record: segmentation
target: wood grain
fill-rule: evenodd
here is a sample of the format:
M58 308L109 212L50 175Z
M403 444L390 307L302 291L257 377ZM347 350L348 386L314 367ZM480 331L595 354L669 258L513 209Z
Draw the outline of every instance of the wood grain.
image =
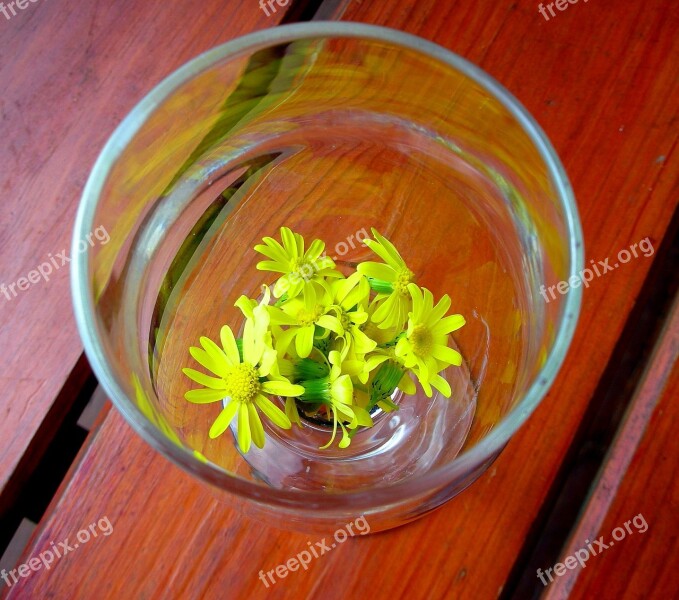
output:
M110 537L98 538L58 561L49 572L32 573L11 588L9 597L129 598L354 598L369 593L376 598L493 598L499 595L530 525L548 491L648 271L653 258L638 258L597 280L585 291L583 310L575 340L558 380L539 408L484 477L458 497L428 517L403 528L373 536L354 538L314 561L307 572L296 572L267 589L258 578L258 571L273 569L319 540L283 532L239 516L237 499L220 500L153 452L112 411L90 442L39 530L26 559L105 515L115 527ZM343 18L393 26L430 38L481 65L515 93L544 127L564 161L578 198L586 239L587 259L602 260L648 236L657 248L676 205L678 157L677 152L677 6L669 0L576 4L546 23L533 3L400 1L386 3L351 2ZM109 58L110 70L124 63L114 55ZM133 48L140 41L126 38Z
M605 549L594 545L594 549L602 553L586 558L585 569L571 568L549 585L545 598L549 600L601 597L630 598L675 598L679 596L679 579L676 575L676 562L667 558L676 556L679 549L676 533L679 529L679 487L679 444L676 432L679 421L679 406L676 401L679 394L679 296L671 314L604 464L586 506L559 559L561 563L582 548L588 549L586 542L602 538L606 546L611 542L613 530L633 519L630 530L616 533L618 547Z
M170 6L160 1L123 0L112 3L66 1L32 3L9 20L0 15L0 189L2 193L2 212L0 216L0 283L8 286L60 253L69 258L72 227L80 195L89 172L103 144L126 113L159 81L192 57L239 34L277 24L283 10L269 18L253 4L252 10L242 11L237 3L176 1ZM0 375L3 391L0 425L0 515L4 512L56 430L72 396L65 393L55 406L57 395L66 384L83 350L72 317L68 264L57 258L58 270L22 291L0 293L0 348Z

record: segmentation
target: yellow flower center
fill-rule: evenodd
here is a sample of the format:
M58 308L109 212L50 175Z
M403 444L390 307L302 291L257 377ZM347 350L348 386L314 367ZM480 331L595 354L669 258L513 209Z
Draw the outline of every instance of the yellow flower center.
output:
M403 268L398 274L393 284L393 287L396 292L402 296L407 297L409 294L408 289L408 285L413 282L414 277L414 273L407 268Z
M430 329L423 324L417 324L414 328L409 337L409 339L412 344L414 354L421 357L429 355L433 347L433 336Z
M302 308L298 311L297 319L300 326L307 326L314 323L322 314L323 310L320 305L316 305L313 310L309 310Z
M231 368L228 374L224 379L226 385L225 390L226 394L235 401L244 402L251 402L261 389L258 372L254 367L248 363L241 363Z
M339 318L342 327L345 331L349 329L352 323L350 315L345 311L343 309L342 311Z
M293 260L291 264L291 272L294 273L306 281L309 281L313 275L315 270L313 264L309 261L302 257L298 257Z

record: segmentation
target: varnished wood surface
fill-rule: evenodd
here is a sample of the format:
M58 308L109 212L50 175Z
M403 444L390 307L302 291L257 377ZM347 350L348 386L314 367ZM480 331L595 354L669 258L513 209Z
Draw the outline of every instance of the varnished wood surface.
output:
M173 2L124 0L111 3L66 1L30 3L8 20L0 12L0 207L0 283L7 285L7 296L0 292L0 380L2 387L0 434L0 514L13 499L17 488L25 480L68 408L70 390L55 407L56 396L65 385L83 351L72 315L68 263L61 263L70 257L71 234L81 191L100 149L119 122L151 88L190 58L237 35L276 24L283 10L268 18L253 2L249 10L243 10L239 3L209 2L198 5L188 0ZM15 287L16 298L8 287L52 257L57 261L52 274L23 290Z
M477 483L437 512L405 528L351 540L311 563L309 570L296 572L267 589L258 577L259 570L271 570L319 540L250 521L150 450L113 410L92 437L40 527L25 560L106 515L115 529L109 537L98 537L57 562L50 571L34 572L10 589L10 597L101 598L354 598L368 593L377 598L495 598L501 592L529 528L547 494L654 258L639 258L594 281L585 293L579 328L562 372L545 400L491 468ZM578 3L546 23L533 3L403 1L387 3L350 2L343 18L392 26L432 39L479 64L519 97L550 136L570 175L579 204L585 235L587 260L602 260L648 236L657 249L677 202L677 168L677 6L668 0ZM149 37L127 35L125 27L144 27L137 12L117 35L119 44L130 52L128 62L117 53L106 53L109 73L138 71L137 62L148 60L158 71L169 71L198 49L181 44L186 21L154 5L148 20L172 19L173 32L150 60L144 49ZM239 4L238 21L259 25L257 6ZM111 125L123 115L109 107ZM649 529L643 542L653 544L653 529Z
M547 600L573 598L675 598L679 596L679 579L677 575L675 558L679 550L677 535L679 528L679 440L676 433L679 422L679 367L679 297L677 297L672 315L668 318L665 328L604 464L582 515L559 559L561 563L579 551L585 568L571 568L548 584ZM589 551L588 542L601 540L605 546L593 543L589 558L583 550Z

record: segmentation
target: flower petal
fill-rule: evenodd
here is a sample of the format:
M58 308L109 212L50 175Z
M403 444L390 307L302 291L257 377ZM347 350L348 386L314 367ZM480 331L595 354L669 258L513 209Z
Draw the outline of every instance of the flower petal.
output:
M464 317L459 314L454 314L442 319L432 328L432 332L436 335L450 333L459 329L466 323Z
M430 381L432 386L436 388L441 394L447 398L450 398L452 392L449 383L444 378L437 374L438 375L433 376Z
M297 330L295 338L295 348L299 357L302 358L307 358L310 354L313 347L314 325L312 324L307 326L302 327Z
M223 377L229 371L229 367L232 366L225 353L214 341L207 337L201 336L200 342L204 349L214 362L216 368L214 373Z
M357 327L352 327L352 336L354 341L355 347L355 352L358 354L366 354L370 352L376 348L377 343L369 337L362 331Z
M261 389L266 393L282 396L288 396L295 397L300 396L304 393L304 389L301 385L293 384L287 381L281 380L271 380L261 383Z
M295 298L305 289L307 281L304 278L300 277L298 273L293 273L285 277L289 277L287 290L285 290L289 299Z
M344 331L342 327L341 322L337 318L330 315L323 315L315 322L319 326L329 330L340 336L344 334Z
M274 297L279 298L290 291L291 283L289 279L289 275L284 275L277 280L274 285L273 289L273 293Z
M271 306L269 309L270 321L272 324L283 325L296 325L298 320L289 315L279 308Z
M253 310L255 303L257 302L242 294L234 304L234 306L240 309L243 314L246 318L253 318Z
M318 239L314 239L309 248L304 256L304 258L310 262L315 262L320 256L325 248L325 243Z
M255 334L255 325L253 321L249 319L246 319L243 332L243 360L251 365L256 365L259 361L262 355L264 349L262 340L257 340Z
M247 403L248 411L248 415L250 428L252 436L252 440L258 448L263 448L265 444L265 439L264 430L258 413L255 407L252 403Z
M296 242L297 248L297 252L299 257L303 257L304 255L305 243L304 239L301 234L297 233L293 233Z
M365 409L354 405L353 410L356 417L357 423L359 426L372 427L374 423L373 422L369 412Z
M387 282L392 283L396 280L396 272L393 267L390 266L383 263L371 262L361 262L357 266L357 272L367 277L380 280Z
M284 429L291 429L291 424L290 420L283 411L282 411L266 397L260 394L255 397L254 401L258 408L276 425Z
M366 239L364 242L369 248L390 266L395 269L399 269L403 266L399 262L394 260L387 250L380 244L374 240Z
M416 386L411 378L408 373L404 373L404 374L400 381L399 380L398 388L402 390L405 394L410 395L414 395L416 392Z
M185 399L196 404L205 404L215 402L223 399L227 396L224 390L201 388L188 391L184 394Z
M220 331L220 340L228 360L234 365L240 364L240 356L234 335L231 329L228 325L224 325Z
M286 273L288 270L287 265L283 264L279 262L269 261L261 261L257 263L256 268L261 271L269 271L273 272Z
M361 276L357 282L341 303L345 310L351 310L355 307L360 307L361 304L365 304L370 295L370 286L366 277L362 276L360 273L354 273Z
M218 372L220 370L219 366L216 361L211 358L204 349L197 347L191 346L189 350L190 355L202 366L212 372L218 375L222 375L222 373Z
M278 373L279 365L277 364L278 356L276 350L269 346L265 346L260 362L259 372L260 376L265 377L274 372Z
M391 242L385 237L380 234L375 228L371 228L373 235L378 243L383 247L390 257L396 264L400 264L405 268L405 263L402 258L400 254L392 242Z
M442 319L449 309L451 305L451 299L449 295L445 294L439 301L427 318L426 324L430 326L434 325L441 319Z
M247 403L241 403L238 413L238 445L243 453L247 453L250 449L252 440Z
M316 290L313 284L304 286L303 291L303 297L304 305L305 309L309 312L313 312L315 310L317 302L317 297Z
M333 406L331 407L333 414L333 430L332 435L330 439L326 445L318 447L320 448L318 449L325 449L329 447L333 442L336 436L338 419L337 421L337 413Z
M187 368L183 368L182 371L185 375L194 381L208 388L216 390L225 390L225 383L223 379L211 377L193 369Z
M342 362L341 369L343 373L352 376L361 376L366 368L366 363L361 360L355 360L349 359ZM367 380L367 372L366 374L366 382Z
M374 312L372 316L372 321L376 323L381 324L391 316L391 313L397 309L396 302L397 298L397 294L391 294L386 300L379 305Z
M277 353L281 356L285 355L293 339L298 332L298 329L289 329L280 332L276 338L275 346Z
M423 293L420 287L413 283L409 283L408 286L408 290L413 302L412 320L416 322L420 322L424 303L423 298Z
M212 425L209 431L209 438L214 439L226 431L233 419L239 406L239 403L235 401L230 401L228 405L222 410L217 418Z
M302 425L295 400L291 397L287 397L285 405L285 413L291 422L297 424L300 428Z
M435 344L432 349L432 356L438 360L450 365L460 366L462 363L462 358L460 353L446 346Z
M433 295L431 291L426 288L422 288L424 295L424 302L423 309L424 315L428 315L432 312L433 308Z
M270 237L264 237L263 240L265 245L256 245L254 249L258 252L274 260L279 261L284 263L290 260L289 259L282 245L276 240Z
M287 255L292 258L298 258L300 255L298 251L298 247L296 238L292 231L287 227L281 227L280 231L283 244Z
M358 310L351 312L347 313L353 323L357 325L361 325L367 322L368 318L368 314L362 310Z
M331 394L333 399L344 404L351 404L353 397L353 384L349 375L344 374L338 377L336 380L331 383Z
M343 449L349 446L351 442L351 439L345 427L340 423L340 426L342 430L342 438L338 444L339 448Z

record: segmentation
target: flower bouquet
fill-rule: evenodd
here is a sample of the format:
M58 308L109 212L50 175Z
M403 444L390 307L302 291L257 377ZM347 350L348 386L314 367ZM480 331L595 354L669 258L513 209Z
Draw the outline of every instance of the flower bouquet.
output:
M447 315L452 303L447 293L435 304L432 292L420 286L395 245L372 228L373 238L362 241L381 260L339 265L325 254L325 243L317 238L307 247L302 236L282 226L279 241L268 236L253 249L266 258L257 264L258 270L280 274L271 285L263 284L260 299L241 296L235 303L244 317L237 336L227 323L219 331L219 344L208 337L200 337L200 345L189 349L191 357L211 375L192 368L183 368L183 374L202 387L185 392L186 401L198 404L222 402L223 408L209 430L210 439L222 435L237 417L236 436L240 450L246 454L253 444L263 449L266 437L259 412L283 430L310 422L328 427L329 440L321 449L330 447L341 430L340 448L346 448L358 430L372 427L374 415L398 410L394 392L414 395L418 383L429 398L435 389L446 398L451 397L451 387L441 373L448 367L462 365L461 353L450 347L450 334L466 324L460 314Z

